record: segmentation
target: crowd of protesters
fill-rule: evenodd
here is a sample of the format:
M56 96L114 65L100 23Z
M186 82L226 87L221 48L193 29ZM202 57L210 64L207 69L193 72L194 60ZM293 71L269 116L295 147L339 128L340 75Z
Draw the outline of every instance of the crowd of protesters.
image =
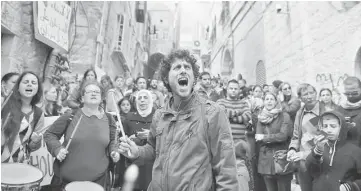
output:
M171 75L169 70L180 60L185 62L178 67L191 67L195 80L191 87L190 100L194 94L209 105L220 107L228 120L229 124L220 124L220 128L227 128L231 134L233 154L228 157L235 157L234 167L238 183L237 188L242 191L291 191L291 183L294 178L303 191L361 191L361 80L351 76L344 80L344 99L339 103L333 102L332 91L327 88L317 90L313 85L305 83L293 88L287 81L275 80L272 84L250 85L240 75L235 79L212 77L210 73L196 71L189 53L180 52L169 55L165 63L170 65L165 75ZM68 83L58 84L43 92L42 85L37 75L31 72L18 73L8 73L2 77L2 162L23 162L26 158L27 154L39 148L42 133L49 152L57 159L54 164L54 173L52 185L62 187L71 181L82 180L92 181L106 187L109 179L106 172L110 164L116 164L116 168L112 169L114 188L121 187L125 168L134 162L140 167L140 173L134 190L147 190L154 179L151 174L162 166L157 160L139 164L118 150L116 145L121 134L115 135L116 126L121 123L128 138L137 146L147 148L150 143L154 149L158 144L164 130L154 126L154 119L159 120L159 113L163 111L163 118L171 117L169 124L176 123L172 120L188 121L189 115L177 115L181 112L182 100L176 110L171 112L171 104L176 101L172 83L162 76L162 79L147 79L141 76L135 79L131 77L119 75L113 79L107 75L101 76L100 83L96 82L99 77L93 69L88 69L84 74L80 83L70 91ZM44 133L41 127L44 116L62 116ZM75 127L82 136L76 137L69 148L63 148L69 141L69 137ZM208 108L201 106L198 120L202 120ZM156 159L166 151L155 148ZM185 82L179 81L181 88L187 85L189 79ZM191 128L184 133L190 133L188 139L193 139ZM64 144L59 142L61 136L66 136ZM169 138L164 138L165 144L171 143ZM106 130L99 129L100 126L108 126ZM75 123L81 120L79 128ZM179 179L185 178L180 174ZM169 186L166 188L179 188ZM195 189L197 184L193 182Z

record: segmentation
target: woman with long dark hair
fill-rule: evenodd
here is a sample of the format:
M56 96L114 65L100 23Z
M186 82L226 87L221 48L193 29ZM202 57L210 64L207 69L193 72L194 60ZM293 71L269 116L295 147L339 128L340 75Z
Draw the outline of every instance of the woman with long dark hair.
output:
M20 75L7 102L3 106L1 114L2 127L2 162L28 162L30 152L37 150L41 147L41 140L42 138L40 134L44 126L44 115L41 109L35 105L41 101L43 90L38 76L34 72L27 71Z
M118 104L120 115L121 116L125 117L129 112L133 110L132 105L130 101L129 97L125 97L121 99L118 103Z
M9 96L12 90L18 79L19 75L20 74L13 72L11 72L4 75L1 80L1 103L3 103L7 96Z
M83 76L83 78L81 82L78 86L74 88L68 100L68 106L73 109L77 109L81 107L82 106L81 101L81 95L80 91L85 82L89 80L95 80L97 79L97 75L94 69L90 69L86 70Z

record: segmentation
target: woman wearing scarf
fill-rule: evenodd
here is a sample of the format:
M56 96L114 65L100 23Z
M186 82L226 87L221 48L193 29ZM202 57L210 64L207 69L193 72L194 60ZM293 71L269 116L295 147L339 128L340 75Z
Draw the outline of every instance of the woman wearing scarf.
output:
M2 130L1 163L14 162L24 163L28 162L30 152L37 150L41 147L41 131L44 127L44 115L41 109L35 105L41 101L43 93L42 86L37 75L32 72L24 72L19 77L13 89L13 93L5 101L2 106L1 118L2 124Z
M127 113L126 118L123 122L124 131L137 145L141 146L146 145L150 127L155 109L154 111L153 106L153 102L151 92L147 90L139 90L136 95L135 100L136 98L136 111ZM152 169L153 163L148 163L139 167L139 176L135 185L135 189L134 190L138 191L142 190L146 190L152 178Z
M266 187L262 176L257 172L258 166L259 151L260 147L260 143L255 143L255 132L256 126L258 122L258 116L261 111L262 111L263 107L263 98L264 94L263 89L260 85L256 85L251 89L253 90L253 94L250 101L251 105L251 112L252 116L251 120L252 124L252 130L254 130L250 133L248 133L248 140L252 142L251 146L252 151L250 152L254 153L254 155L252 161L252 165L254 177L254 181L255 191L265 191Z
M282 111L282 107L276 96L270 92L266 92L264 99L264 108L260 113L258 117L258 121L257 125L255 139L261 144L260 149L258 165L258 171L263 177L266 185L267 191L290 191L291 187L292 173L280 174L279 169L275 169L275 162L274 158L275 154L281 151L287 151L288 147L288 136L291 129L290 117L287 113Z

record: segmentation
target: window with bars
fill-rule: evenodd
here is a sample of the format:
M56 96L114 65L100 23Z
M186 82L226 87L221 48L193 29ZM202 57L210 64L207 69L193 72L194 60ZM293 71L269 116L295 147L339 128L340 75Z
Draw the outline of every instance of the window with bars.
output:
M122 49L123 40L124 28L124 15L120 14L117 15L118 27L118 38L116 40L116 44L114 48L115 51L121 51Z
M261 85L266 84L266 71L264 62L261 60L257 63L256 68L256 83L257 85Z

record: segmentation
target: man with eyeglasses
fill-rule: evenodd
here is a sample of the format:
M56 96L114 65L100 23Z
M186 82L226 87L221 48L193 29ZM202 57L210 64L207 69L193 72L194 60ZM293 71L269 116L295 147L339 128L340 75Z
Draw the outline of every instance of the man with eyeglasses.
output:
M312 191L312 179L310 175L307 170L305 163L307 157L311 152L314 145L313 139L317 136L319 116L324 112L324 110L319 103L317 99L317 93L316 88L309 84L306 84L300 88L301 101L305 104L298 111L295 118L293 135L289 147L289 151L287 155L287 160L291 162L299 162L298 174L300 185L302 191Z
M349 140L353 143L361 147L361 81L357 77L351 76L345 79L343 83L344 87L344 95L346 96L347 100L342 101L340 105L341 106L339 109L341 113L345 116L347 121L349 121L349 128L351 128L348 134L348 140Z

